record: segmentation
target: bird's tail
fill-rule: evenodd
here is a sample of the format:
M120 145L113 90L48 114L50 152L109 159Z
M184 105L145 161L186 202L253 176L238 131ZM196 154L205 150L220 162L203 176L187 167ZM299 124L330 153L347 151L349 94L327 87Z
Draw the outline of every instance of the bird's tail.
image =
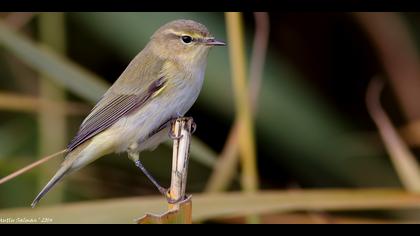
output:
M31 206L33 209L46 193L48 193L55 185L61 181L64 176L68 173L71 168L71 165L62 165L61 167L46 185L36 197L32 203Z
M73 165L75 160L80 156L80 152L83 148L83 146L82 146L77 149L72 151L67 154L64 161L61 165L61 166L56 173L50 180L46 185L35 198L31 205L33 209L41 199L58 183L67 175L75 171L75 169Z
M59 169L56 173L41 191L34 200L31 205L33 208L40 201L42 197L46 194L58 183L66 176L82 168L101 156L103 149L98 148L94 147L94 149L90 149L86 150L85 149L89 144L89 142L86 142L70 152L66 156L64 161Z
M31 206L34 208L41 198L46 194L58 183L66 176L80 169L102 156L111 152L111 148L113 143L107 142L101 145L96 144L91 146L89 141L81 145L75 149L68 153L65 159L60 168L57 172L45 186L38 195L32 203Z

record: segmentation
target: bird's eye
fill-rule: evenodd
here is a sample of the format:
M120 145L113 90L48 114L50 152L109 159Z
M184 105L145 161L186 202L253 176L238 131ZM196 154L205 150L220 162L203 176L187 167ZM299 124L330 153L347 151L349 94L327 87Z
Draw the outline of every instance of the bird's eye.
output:
M186 44L190 44L193 40L194 39L190 36L186 35L182 36L181 37L182 42Z

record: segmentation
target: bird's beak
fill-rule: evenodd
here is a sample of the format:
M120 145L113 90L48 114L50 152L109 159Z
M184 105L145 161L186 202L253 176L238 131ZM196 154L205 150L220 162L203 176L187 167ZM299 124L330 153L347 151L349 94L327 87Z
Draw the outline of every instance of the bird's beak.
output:
M205 45L212 46L226 46L226 43L220 40L218 40L214 38L208 38L204 40Z

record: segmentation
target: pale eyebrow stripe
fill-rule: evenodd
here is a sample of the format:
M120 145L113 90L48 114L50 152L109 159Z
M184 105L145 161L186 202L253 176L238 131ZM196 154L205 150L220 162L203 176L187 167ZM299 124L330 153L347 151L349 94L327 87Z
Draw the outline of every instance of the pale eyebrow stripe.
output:
M184 35L187 35L192 37L194 41L203 42L205 38L201 37L198 35L192 35L186 34L182 32L173 30L174 29L166 29L163 33L171 35L178 37L180 37Z
M181 37L186 35L187 34L182 34L168 33L168 34L174 38L181 38ZM193 42L200 42L200 43L204 41L204 39L202 38L197 38L189 35L187 36L191 37Z
M171 34L179 36L182 35L182 32L179 32L172 29L166 29L163 33L167 34Z

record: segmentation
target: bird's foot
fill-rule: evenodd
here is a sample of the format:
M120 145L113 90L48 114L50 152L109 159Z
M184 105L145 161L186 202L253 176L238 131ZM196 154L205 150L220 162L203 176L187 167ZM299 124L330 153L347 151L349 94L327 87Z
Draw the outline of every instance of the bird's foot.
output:
M182 133L181 135L176 135L173 130L172 128L171 128L168 135L169 135L169 138L173 140L178 140L182 138L183 137Z
M175 134L174 128L176 120L180 118L180 117L176 118L173 118L170 122L171 126L169 131L169 135L168 133L170 139L174 140L178 140L182 138L183 136L182 134L180 135Z
M197 126L197 125L193 120L192 123L191 130L192 128L191 133L192 134L194 134L196 130Z
M173 118L171 121L170 119L171 127L169 131L169 137L173 140L178 140L182 138L184 136L182 135L176 135L174 132L174 126L177 119L182 118L180 117L176 118ZM192 121L191 130L191 134L195 133L197 126L192 117L183 117L183 119L191 119Z
M170 189L167 189L164 195L165 195L166 199L169 204L175 204L180 202L184 200L184 198L183 197L177 198L179 199L174 199L172 198L170 193Z

